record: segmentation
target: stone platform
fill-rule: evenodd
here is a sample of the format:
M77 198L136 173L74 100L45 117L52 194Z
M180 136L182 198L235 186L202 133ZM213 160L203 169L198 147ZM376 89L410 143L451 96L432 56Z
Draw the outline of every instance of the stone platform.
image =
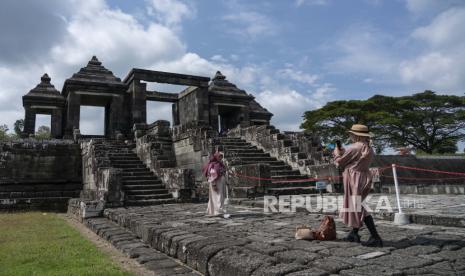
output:
M400 199L401 208L404 213L408 214L411 222L414 223L428 225L435 225L457 227L465 227L465 195L449 195L445 194L435 195L401 194ZM377 212L372 212L375 218L390 221L394 221L394 214L398 212L396 197L392 194L372 194L366 199L366 203L372 210L376 210L376 207L379 201L386 207L387 202L392 209L388 211L384 209ZM264 204L263 198L257 198L255 199L230 199L234 204L255 207L263 208ZM337 214L337 212L322 211L321 209L315 209L310 212L316 213ZM323 194L323 197L332 196L331 194ZM333 196L341 196L339 193ZM309 197L316 197L314 194ZM306 209L302 211L308 212Z
M349 275L422 275L430 274L465 275L465 230L461 228L414 224L403 226L395 226L391 222L377 220L378 229L385 242L385 248L370 248L352 243L340 241L298 241L293 238L296 225L306 224L317 228L322 215L301 212L282 214L276 213L264 214L262 208L235 205L229 207L231 218L208 217L204 215L206 204L171 204L154 206L109 209L105 210L105 216L137 236L147 245L181 261L190 267L206 275L328 275L332 274ZM349 229L336 219L338 238L344 236ZM363 227L360 232L363 241L368 238L367 230Z

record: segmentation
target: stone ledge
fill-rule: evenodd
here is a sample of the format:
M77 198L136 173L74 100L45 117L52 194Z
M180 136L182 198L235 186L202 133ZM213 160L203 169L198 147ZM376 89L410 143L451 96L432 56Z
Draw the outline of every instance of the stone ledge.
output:
M85 219L83 223L91 230L98 235L109 242L118 249L126 254L130 258L134 258L148 269L152 271L157 275L161 276L182 275L201 275L201 274L184 265L178 261L150 247L131 232L106 218L88 218L90 219Z

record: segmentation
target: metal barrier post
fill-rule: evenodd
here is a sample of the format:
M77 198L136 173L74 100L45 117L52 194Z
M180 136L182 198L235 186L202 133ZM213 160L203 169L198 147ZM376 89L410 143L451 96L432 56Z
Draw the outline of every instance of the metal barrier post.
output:
M395 164L392 164L392 168L396 195L397 204L398 208L398 213L395 214L394 219L394 223L400 225L404 225L410 223L409 216L403 213L401 207L399 186L397 177L396 166Z

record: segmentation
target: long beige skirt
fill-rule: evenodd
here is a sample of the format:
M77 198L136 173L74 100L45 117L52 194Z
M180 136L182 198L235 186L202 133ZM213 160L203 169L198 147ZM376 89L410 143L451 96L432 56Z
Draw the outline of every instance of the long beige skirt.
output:
M223 176L213 182L214 183L215 183L218 189L215 191L212 186L212 183L209 183L209 200L207 210L207 215L219 215L225 213L224 206L225 197L226 193L225 188L225 177Z

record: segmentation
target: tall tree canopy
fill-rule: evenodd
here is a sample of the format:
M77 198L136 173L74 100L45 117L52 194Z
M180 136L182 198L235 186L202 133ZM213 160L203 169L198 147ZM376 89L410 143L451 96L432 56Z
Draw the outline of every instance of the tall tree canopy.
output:
M14 126L14 131L18 138L19 137L20 137L23 131L24 127L24 119L19 119L15 121Z
M328 103L320 109L305 112L301 127L312 132L316 132L321 136L323 141L328 142L338 139L348 142L349 137L347 131L354 124L359 123L367 125L375 135L375 146L380 152L385 146L395 147L412 147L416 150L428 153L437 153L455 152L457 149L456 145L458 141L465 139L465 97L446 95L438 95L430 90L409 96L393 97L377 95L365 100L334 101Z

